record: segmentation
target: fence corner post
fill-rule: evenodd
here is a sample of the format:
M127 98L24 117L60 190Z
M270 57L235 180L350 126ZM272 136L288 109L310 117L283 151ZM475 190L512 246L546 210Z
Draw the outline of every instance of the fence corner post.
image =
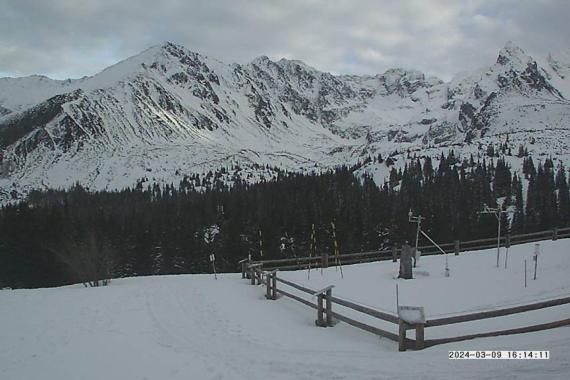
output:
M458 256L460 251L460 242L459 240L455 240L454 243L454 252L455 256Z
M399 339L398 343L399 351L406 351L406 329L407 327L405 322L401 318L399 321Z
M326 327L323 316L324 313L323 308L323 300L324 298L322 293L317 295L317 319L315 322L317 326L322 327Z
M329 288L326 292L326 325L330 327L333 326L332 315L332 288Z
M266 299L272 299L272 284L273 284L272 280L273 274L271 273L267 273L266 276Z
M552 232L552 239L553 241L557 240L558 236L558 229L559 228L555 227Z
M392 260L393 262L397 262L397 246L395 243L392 247Z
M416 350L420 350L425 348L425 340L424 335L425 325L423 324L416 324Z

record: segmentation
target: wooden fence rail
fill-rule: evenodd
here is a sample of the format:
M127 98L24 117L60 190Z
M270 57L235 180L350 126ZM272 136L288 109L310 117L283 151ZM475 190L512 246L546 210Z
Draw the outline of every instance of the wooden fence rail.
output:
M400 339L399 335L359 321L341 314L332 310L332 303L337 304L372 317L393 323L398 324L399 320L397 316L377 310L336 297L332 297L332 285L320 291L316 291L293 282L277 277L277 271L273 271L269 272L261 270L259 265L253 264L248 267L249 274L248 275L252 280L251 284L264 284L267 288L267 299L277 299L270 294L279 294L299 302L318 311L317 325L324 327L333 325L332 320L336 320L341 321L368 332L396 341ZM317 304L283 289L277 288L276 283L280 283L286 285L313 297L318 295ZM411 345L415 342L411 339L406 339L407 344ZM326 310L322 304L326 292ZM324 321L323 314L326 315L326 324Z
M516 334L533 332L566 326L570 325L570 319L565 319L563 320L518 328L473 334L453 337L427 340L425 340L425 346L430 347L435 345L468 340L475 339L475 338L492 337Z
M307 269L309 265L313 268L320 267L328 267L328 259L334 257L325 253L323 255L310 257L297 257L281 259L255 261L253 262L262 264L264 269L273 269L290 270ZM500 245L504 247L532 242L539 241L549 238L553 240L570 237L570 227L565 227L525 234L509 235L502 236L500 240ZM344 254L337 256L342 264L350 264L380 261L392 259L394 261L396 257L400 255L401 249L394 246L390 249ZM461 252L468 250L475 251L497 247L497 237L465 241L456 241L439 245L447 253L453 253L457 255ZM438 255L442 253L432 245L418 247L423 256Z
M446 325L476 320L487 319L529 311L541 309L570 303L570 297L556 299L507 308L473 313L449 317L430 320L426 321L425 326L430 327Z
M361 305L342 299L336 297L332 297L332 301L337 304L346 307L363 313L374 317L380 319L397 324L399 323L399 318L395 315L383 312Z
M466 340L483 337L489 337L530 332L570 325L570 319L567 319L524 327L436 339L425 339L424 328L434 327L504 316L563 305L570 304L570 297L566 297L517 306L428 320L423 323L409 324L396 315L384 312L340 298L332 296L332 290L333 286L317 291L284 279L277 277L277 270L268 271L263 269L264 266L294 262L295 265L282 266L281 269L293 269L301 266L306 267L310 264L324 263L327 255L315 257L272 260L266 260L259 262L253 262L248 259L241 260L242 270L242 277L251 279L251 285L265 284L268 299L277 299L277 294L288 297L314 309L318 309L316 324L323 327L333 326L332 319L347 323L362 330L399 342L399 350L404 351L408 348L413 347L421 349L435 345ZM371 317L400 325L398 334L393 333L348 317L332 310L332 304L336 304ZM541 240L545 237L550 237L554 240L559 238L570 237L570 228L563 228L550 231L544 231L521 235L505 236L501 241L504 245L516 244ZM390 250L374 251L340 255L341 261L344 255L344 263L369 261L386 260L394 257L397 252L395 247ZM494 239L479 239L474 241L449 243L440 246L452 248L456 255L461 248L472 250L496 247L496 244L490 244ZM277 282L288 286L313 297L317 295L317 304L311 301L277 287ZM406 338L406 330L416 328L416 340Z

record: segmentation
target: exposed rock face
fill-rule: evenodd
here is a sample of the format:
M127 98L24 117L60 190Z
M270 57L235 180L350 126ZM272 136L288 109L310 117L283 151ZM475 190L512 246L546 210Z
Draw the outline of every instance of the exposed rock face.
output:
M447 83L414 70L392 69L375 76L333 75L316 70L299 61L260 57L245 65L226 64L166 42L110 67L95 76L77 80L55 81L45 77L0 78L0 142L13 168L10 179L17 178L22 187L65 186L76 181L83 181L100 188L113 188L130 185L150 170L162 180L217 165L223 164L228 157L242 163L283 164L291 169L318 164L326 166L353 161L366 154L391 151L406 147L458 143L492 135L536 128L569 128L570 53L549 56L546 64L541 65L517 46L509 42L499 53L495 64L487 68L460 76Z

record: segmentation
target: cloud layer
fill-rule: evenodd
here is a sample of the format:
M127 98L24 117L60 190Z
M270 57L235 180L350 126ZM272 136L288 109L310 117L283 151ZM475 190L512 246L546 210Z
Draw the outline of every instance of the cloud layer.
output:
M262 54L277 59L284 57L301 60L321 70L337 73L371 74L380 73L391 67L413 68L447 79L457 72L489 65L507 40L512 40L530 53L544 57L549 52L568 48L570 0L412 0L396 2L388 0L213 0L164 0L160 2L148 0L49 0L0 0L0 76L15 76L41 74L60 79L93 74L118 61L164 41L179 43L190 49L229 62L247 62Z

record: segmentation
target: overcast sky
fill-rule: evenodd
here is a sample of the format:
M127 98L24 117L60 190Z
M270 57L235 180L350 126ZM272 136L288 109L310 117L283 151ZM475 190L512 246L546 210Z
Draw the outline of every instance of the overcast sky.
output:
M108 66L154 45L169 41L183 45L189 49L228 62L245 63L260 55L266 55L273 59L286 58L301 60L318 69L334 73L375 74L392 67L414 68L447 80L457 72L490 65L505 42L511 40L531 54L543 56L570 47L570 0L361 0L102 0L0 0L0 76L17 76L41 74L60 79L92 75Z

